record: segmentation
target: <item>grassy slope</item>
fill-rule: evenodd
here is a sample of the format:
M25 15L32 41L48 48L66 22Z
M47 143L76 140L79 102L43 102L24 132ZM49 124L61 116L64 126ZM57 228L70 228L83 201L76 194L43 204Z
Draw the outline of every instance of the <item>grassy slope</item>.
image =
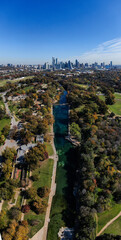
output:
M51 180L53 168L53 159L47 159L49 160L45 160L42 164L40 168L35 170L34 173L38 173L39 175L39 180L38 180L33 183L33 187L36 189L40 188L38 187L46 186L50 188L51 184ZM25 214L25 219L30 220L28 221L33 220L39 220L39 224L37 226L33 226L29 225L30 233L30 237L31 237L43 227L45 218L45 213L38 215L33 212L34 211L31 211L27 214ZM48 199L47 197L46 202Z
M115 93L115 97L116 103L112 105L108 105L110 111L113 112L115 113L113 114L120 115L121 115L121 94ZM99 95L99 98L104 101L105 101L105 96L101 95Z
M98 232L112 219L118 214L119 214L119 213L121 210L121 204L115 204L111 209L99 214L98 215ZM117 222L120 221L121 218L120 217L117 221Z
M31 78L33 78L33 76L29 76L27 77L22 78L24 79L19 78L12 80L6 79L8 80L0 80L0 87L3 86L8 82L14 83L21 80L25 80Z
M88 89L89 86L85 84L82 84L74 83L74 85L85 89Z
M121 235L121 217L119 217L116 221L109 226L104 232L105 233L116 235Z
M10 119L3 119L1 120L0 121L0 134L1 136L1 132L3 128L7 125L10 125Z
M51 156L54 154L52 146L50 143L45 143L46 147L47 147L47 151L50 157Z

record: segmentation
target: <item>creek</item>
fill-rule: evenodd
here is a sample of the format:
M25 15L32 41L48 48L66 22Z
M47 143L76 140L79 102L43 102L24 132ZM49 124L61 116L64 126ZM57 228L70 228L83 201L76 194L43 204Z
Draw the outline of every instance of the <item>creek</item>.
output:
M47 239L50 240L57 240L58 238L58 232L60 228L65 226L68 227L73 227L74 223L74 218L75 200L73 194L74 176L75 170L74 172L75 167L74 162L74 148L71 143L68 142L65 138L68 134L68 123L69 119L68 112L68 107L66 97L67 93L65 90L62 96L61 96L59 104L54 106L53 110L55 122L54 123L54 133L55 137L54 140L57 153L59 157L58 166L57 165L56 185L57 183L56 189L56 193L53 199L52 207L50 216L50 220Z

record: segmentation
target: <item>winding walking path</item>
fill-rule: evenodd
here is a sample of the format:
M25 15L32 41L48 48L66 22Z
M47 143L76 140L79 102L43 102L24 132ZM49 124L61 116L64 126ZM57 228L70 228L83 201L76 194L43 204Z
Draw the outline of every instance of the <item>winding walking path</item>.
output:
M110 225L121 216L121 211L120 213L106 224L97 235L98 236L100 236L105 230L106 229L107 229L109 225Z

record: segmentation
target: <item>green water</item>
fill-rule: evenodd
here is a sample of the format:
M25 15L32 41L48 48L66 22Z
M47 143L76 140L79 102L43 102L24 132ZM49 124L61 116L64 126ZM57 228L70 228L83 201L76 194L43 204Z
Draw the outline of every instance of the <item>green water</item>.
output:
M73 148L71 144L66 140L65 141L65 136L67 136L68 132L68 105L55 105L54 108L54 112L55 122L54 126L55 140L55 145L59 158L57 170L56 184L57 182L56 194L53 199L52 210L51 210L49 227L48 232L48 240L57 240L58 238L57 234L59 230L62 226L65 226L72 227L73 223L73 212L72 209L74 208L69 205L73 203L73 198L72 183L73 175L72 171L73 167L73 163L71 159L70 155L73 155L72 150L73 152ZM65 91L60 100L60 104L66 103L66 93Z

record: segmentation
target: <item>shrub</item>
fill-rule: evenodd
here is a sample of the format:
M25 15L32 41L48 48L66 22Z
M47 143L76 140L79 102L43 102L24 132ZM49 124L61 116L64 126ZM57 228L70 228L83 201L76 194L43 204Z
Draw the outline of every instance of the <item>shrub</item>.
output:
M23 205L21 210L23 213L27 213L31 210L30 209L29 205L25 204L27 205Z
M47 197L49 194L49 188L44 186L45 187L42 187L38 188L37 193L40 198Z

